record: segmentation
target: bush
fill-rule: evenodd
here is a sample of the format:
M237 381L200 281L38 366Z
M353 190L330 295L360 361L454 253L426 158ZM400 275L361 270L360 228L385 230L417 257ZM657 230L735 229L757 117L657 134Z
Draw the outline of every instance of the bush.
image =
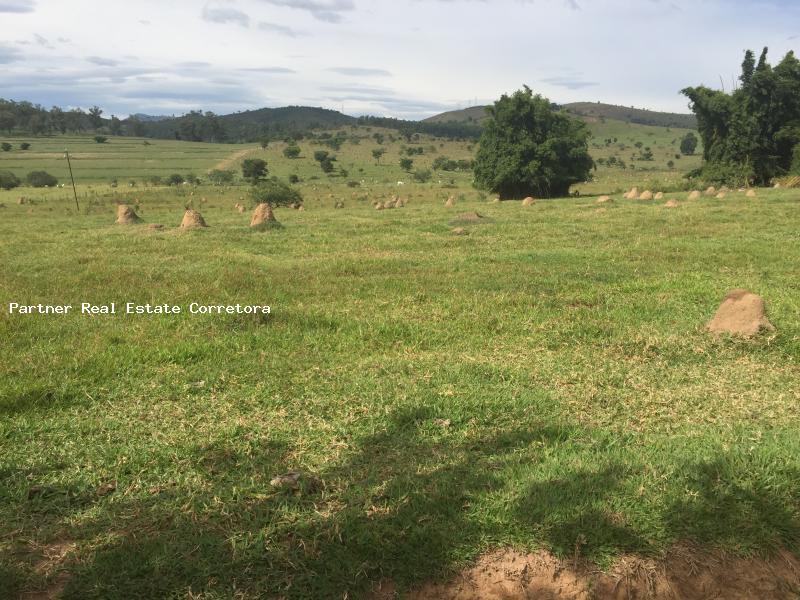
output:
M283 155L287 158L291 159L295 159L300 156L301 150L299 146L295 145L291 145L284 148Z
M266 160L258 159L247 159L242 162L241 168L242 170L242 175L244 179L252 184L254 184L265 178L268 172Z
M21 183L19 179L12 173L8 171L0 171L0 189L9 190L18 187Z
M295 184L299 183L300 179L298 175L296 174L291 174L288 179L290 183Z
M151 185L161 185L163 184L163 180L161 176L157 175L152 175L148 180Z
M24 142L20 144L20 149L23 150L28 150L31 146L31 144L26 142Z
M287 184L274 177L261 182L254 186L251 191L251 198L258 204L263 203L267 203L274 207L279 206L287 206L294 203L302 203L302 197L301 193Z
M194 185L199 185L201 182L199 178L194 174L193 173L189 173L184 177L185 182Z
M210 171L207 176L209 181L214 185L221 185L233 183L235 175L233 170L223 170L215 169Z
M57 185L58 181L56 177L44 171L31 171L26 177L26 181L30 186L39 188L42 187L52 187Z
M169 176L165 182L169 185L180 185L184 183L184 178L181 174L174 173Z
M413 174L413 179L417 182L422 183L426 183L431 180L432 174L430 170L426 169L417 169Z
M11 144L7 142L3 142L0 146L1 149L6 152L10 151L12 149L12 145Z
M98 135L94 137L95 142L99 144L105 143L108 139L106 136Z

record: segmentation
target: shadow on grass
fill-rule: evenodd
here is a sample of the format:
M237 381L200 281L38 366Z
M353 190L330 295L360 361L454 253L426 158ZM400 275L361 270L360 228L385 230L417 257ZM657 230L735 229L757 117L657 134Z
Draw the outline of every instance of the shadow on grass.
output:
M346 458L312 477L315 483L298 491L277 489L268 484L272 476L294 468L290 443L276 442L235 450L222 444L197 448L193 458L206 483L196 490L158 490L146 499L114 498L71 533L77 540L104 539L75 566L64 594L67 598L159 598L189 595L306 598L364 597L376 580L392 579L404 587L442 575L456 563L496 543L520 542L543 545L570 557L579 545L587 558L626 552L653 553L659 549L647 534L614 512L618 502L630 499L632 482L640 470L634 456L632 464L623 464L612 455L598 467L586 465L586 448L574 441L587 438L586 430L532 423L505 430L466 429L467 424L439 422L431 409L396 410L384 429L352 443ZM715 461L687 465L673 487L694 489L688 500L674 493L653 509L657 526L668 540L692 538L707 544L752 544L763 547L765 539L791 547L800 537L796 511L800 494L797 487L776 492L769 481L761 481L757 463L731 463L724 456ZM523 482L509 475L528 460L533 469ZM550 454L552 460L537 473L537 454ZM787 480L798 481L798 473L786 471Z

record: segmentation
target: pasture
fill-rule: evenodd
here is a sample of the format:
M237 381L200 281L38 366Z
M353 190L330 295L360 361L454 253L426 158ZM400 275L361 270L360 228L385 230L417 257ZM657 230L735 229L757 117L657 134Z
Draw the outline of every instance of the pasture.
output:
M724 199L671 194L661 201L614 200L598 207L593 196L548 201L495 203L470 187L470 174L456 172L423 184L400 180L399 143L376 165L367 139L335 153L359 187L325 177L312 159L283 159L281 145L249 149L156 142L187 161L158 160L159 173L196 171L249 156L265 157L275 175L299 174L306 211L275 210L283 229L255 232L232 206L247 194L245 186L124 187L121 182L148 174L148 163L120 158L119 189L107 187L102 160L89 161L79 189L81 212L76 211L68 189L0 191L0 511L0 597L129 598L369 598L380 582L390 581L401 592L448 577L493 548L545 549L562 558L607 566L623 554L660 558L677 545L689 543L742 556L799 550L800 442L798 438L800 333L797 272L800 191L760 190L756 199L734 192ZM703 329L727 291L743 286L764 296L775 331L749 340L713 337ZM11 315L7 304L135 304L184 306L178 315ZM185 309L190 303L270 305L271 315L191 315ZM125 227L113 225L116 201L136 202L145 224ZM186 205L199 209L210 228L192 231L177 230ZM375 211L370 202L397 193L409 199L406 208ZM444 153L455 159L469 156L467 145L450 142L419 161ZM461 223L457 216L475 210L486 218L479 223ZM626 187L610 178L597 192ZM102 151L116 152L122 141L114 139ZM447 210L442 200L453 195L457 206Z

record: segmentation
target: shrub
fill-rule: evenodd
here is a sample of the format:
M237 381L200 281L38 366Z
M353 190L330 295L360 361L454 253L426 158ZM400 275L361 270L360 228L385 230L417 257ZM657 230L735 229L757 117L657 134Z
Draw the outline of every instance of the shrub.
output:
M169 185L180 185L184 183L184 177L179 174L175 173L167 177L166 183Z
M99 144L105 143L108 139L106 136L98 135L94 137L95 142Z
M302 202L302 196L299 191L290 187L290 186L274 177L261 182L254 186L251 191L251 198L258 204L263 203L267 203L274 207L277 206L287 206L293 203L298 203Z
M209 181L214 185L221 185L233 183L235 175L233 170L224 170L214 169L208 173L207 177Z
M265 178L268 172L266 160L258 159L247 159L242 162L241 168L242 170L242 175L245 180L253 184Z
M0 171L0 189L9 190L18 187L21 183L19 179L12 172L6 171Z
M284 148L283 155L287 158L291 159L295 159L300 156L301 150L299 146L295 145L291 145Z
M28 150L31 146L31 144L26 142L24 142L20 144L20 149L23 150Z
M1 149L6 152L10 151L12 149L12 145L11 144L7 142L3 142L0 146Z
M291 174L288 179L290 183L295 184L299 183L300 179L298 175L296 174Z
M58 181L56 177L44 171L31 171L26 177L26 181L30 186L39 188L42 187L52 187L56 185Z
M426 183L431 180L432 174L430 170L426 169L419 169L414 172L412 176L415 181L421 183Z

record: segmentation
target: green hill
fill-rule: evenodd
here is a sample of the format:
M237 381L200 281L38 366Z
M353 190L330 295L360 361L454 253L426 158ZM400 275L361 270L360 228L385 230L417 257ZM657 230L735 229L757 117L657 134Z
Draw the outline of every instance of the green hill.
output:
M567 112L583 118L588 121L596 121L606 119L612 119L628 123L653 126L692 129L696 128L696 121L693 114L668 113L602 103L580 102L564 104L562 108ZM464 109L442 113L429 118L424 121L431 123L469 122L479 123L487 117L486 106L476 106Z

